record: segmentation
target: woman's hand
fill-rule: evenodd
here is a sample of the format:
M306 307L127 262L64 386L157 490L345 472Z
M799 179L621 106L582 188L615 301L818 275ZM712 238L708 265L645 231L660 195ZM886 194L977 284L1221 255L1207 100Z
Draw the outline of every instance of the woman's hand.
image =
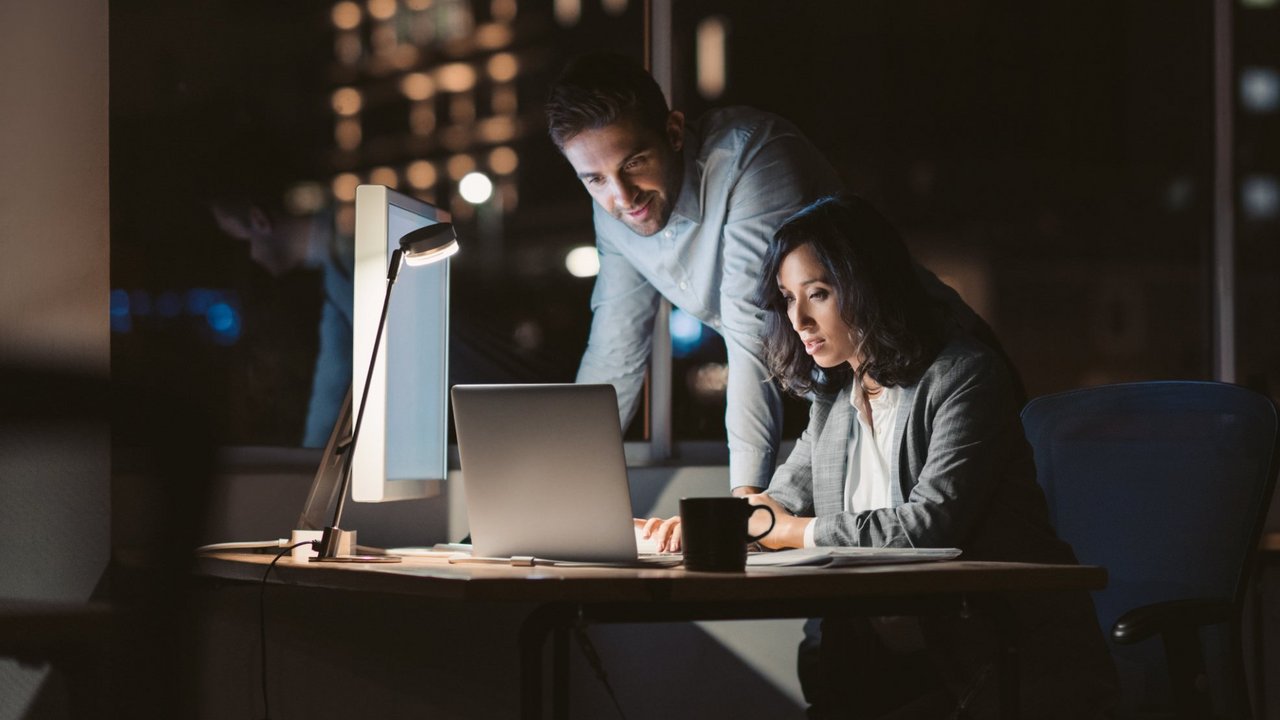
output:
M678 515L663 520L662 518L634 519L634 524L642 538L655 540L658 552L681 552L682 537L681 528L681 519Z
M744 496L753 505L764 505L774 512L774 527L760 540L760 544L770 549L799 548L804 547L804 535L806 527L815 519L798 517L792 514L766 493L761 493ZM764 513L753 513L749 519L748 531L752 536L762 534L769 526L769 518Z

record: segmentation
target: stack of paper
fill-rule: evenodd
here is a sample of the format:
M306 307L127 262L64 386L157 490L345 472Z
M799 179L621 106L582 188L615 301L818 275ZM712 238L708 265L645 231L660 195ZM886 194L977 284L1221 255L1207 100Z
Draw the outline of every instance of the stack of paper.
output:
M836 567L860 565L929 562L950 560L960 556L961 550L953 548L874 548L852 547L818 547L748 554L748 566L807 566Z

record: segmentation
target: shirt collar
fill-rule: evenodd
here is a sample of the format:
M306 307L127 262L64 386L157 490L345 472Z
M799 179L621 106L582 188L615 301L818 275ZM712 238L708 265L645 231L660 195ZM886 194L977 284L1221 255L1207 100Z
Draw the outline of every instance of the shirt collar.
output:
M697 134L687 126L684 131L684 141L682 147L682 157L684 165L681 187L671 216L679 216L695 224L699 224L702 219L702 208L700 188L702 184L703 164L700 151L700 140Z

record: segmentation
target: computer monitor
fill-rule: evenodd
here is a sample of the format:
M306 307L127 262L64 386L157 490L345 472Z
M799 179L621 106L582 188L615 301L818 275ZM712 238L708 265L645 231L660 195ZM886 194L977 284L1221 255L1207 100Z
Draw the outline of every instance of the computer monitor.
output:
M449 260L433 264L402 269L396 281L353 462L352 499L361 503L429 497L438 493L438 483L447 477L447 436L449 312ZM450 219L447 213L429 204L379 185L360 185L356 192L352 402L359 404L385 295L388 263L402 236L413 230Z

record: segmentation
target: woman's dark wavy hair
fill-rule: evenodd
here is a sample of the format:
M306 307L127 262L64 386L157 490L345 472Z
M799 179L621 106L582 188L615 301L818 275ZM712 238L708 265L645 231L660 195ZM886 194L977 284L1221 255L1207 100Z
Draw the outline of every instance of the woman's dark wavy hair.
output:
M595 52L578 57L569 63L551 87L545 106L549 136L559 149L583 130L603 128L625 118L632 119L638 126L663 135L669 111L665 97L653 77L633 60L613 52Z
M799 247L810 244L825 271L827 281L832 287L843 318L854 332L853 342L863 358L856 379L865 374L884 386L908 385L916 381L937 355L945 341L942 306L925 293L906 245L891 224L865 200L851 195L824 197L788 218L777 231L765 257L755 302L765 310L764 361L783 389L800 397L814 391L833 394L856 377L850 366L821 369L808 354L788 318L786 304L777 286L777 275L785 257Z

